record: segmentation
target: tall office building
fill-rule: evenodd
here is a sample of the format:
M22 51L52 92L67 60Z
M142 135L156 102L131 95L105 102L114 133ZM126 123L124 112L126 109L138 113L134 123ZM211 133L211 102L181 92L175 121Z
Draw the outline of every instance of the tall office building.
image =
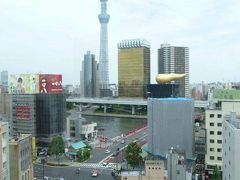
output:
M99 65L99 76L100 92L100 96L105 96L104 94L104 90L108 89L109 79L109 73L108 54L108 23L111 15L107 14L107 1L109 0L100 0L101 2L101 14L99 14L98 18L101 25L100 42L100 46Z
M12 138L9 142L9 146L10 164L10 179L19 180L32 180L33 178L33 172L32 153L32 140L31 135L27 134L21 134L20 136Z
M209 174L213 173L214 167L217 165L220 171L222 171L223 167L222 168L223 162L223 140L224 142L223 135L223 123L224 117L230 113L231 112L236 112L237 115L240 115L240 101L234 100L222 100L218 102L218 107L211 109L206 110L205 116L206 122L206 144L207 150L206 148L205 163L206 167L205 168L209 173Z
M151 83L150 82L150 44L148 41L141 39L133 39L129 40L124 40L119 43L118 44L118 73L119 93L119 97L137 97L141 98L146 97L147 84Z
M95 56L93 53L92 55L90 51L86 51L88 52L84 55L84 59L82 63L81 80L81 88L82 90L81 94L85 97L91 98L97 96L97 91L99 87L98 88L97 79L97 63L95 60Z
M192 160L194 152L193 151L194 147L193 128L193 115L194 103L192 99L186 98L148 98L148 149L151 154L158 156L165 157L171 147L178 149L186 154L186 158Z
M6 122L1 122L0 120L0 179L3 180L8 180L10 179L9 166L9 149L8 140L9 142L8 123Z
M236 112L231 112L231 114L226 116L225 115L223 126L223 140L224 138L223 147L223 155L224 153L223 160L223 180L239 180L240 178L239 170L240 170L239 166L240 158L239 151L240 153L240 116L236 116Z
M187 47L180 47L170 46L170 44L162 44L160 49L158 49L158 72L159 74L172 73L180 73L180 74L184 73L188 74L181 80L178 80L174 82L178 84L179 84L180 92L180 97L190 97L189 90L189 48Z

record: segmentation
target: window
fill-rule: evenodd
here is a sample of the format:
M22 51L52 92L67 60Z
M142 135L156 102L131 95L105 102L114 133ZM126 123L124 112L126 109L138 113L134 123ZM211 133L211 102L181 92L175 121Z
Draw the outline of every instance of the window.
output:
M214 118L214 114L210 114L210 118Z
M229 165L231 165L230 159L229 161Z
M222 161L222 157L217 157L218 162L219 161Z
M217 152L222 152L222 149L221 148L217 148Z
M217 123L218 128L219 127L222 127L222 123Z
M214 148L210 148L210 151L213 152L214 150Z
M222 144L222 140L217 140L218 145L219 144Z
M231 151L230 145L229 147L229 151Z
M218 113L217 118L221 118L222 116L223 115L219 114Z
M214 126L214 123L210 123L210 126Z
M230 136L230 131L229 133L229 138Z
M217 135L222 135L222 133L223 132L219 131L218 130Z
M214 135L214 131L210 131L210 135Z
M214 139L210 139L210 143L214 143Z
M214 160L214 156L210 156L210 160Z

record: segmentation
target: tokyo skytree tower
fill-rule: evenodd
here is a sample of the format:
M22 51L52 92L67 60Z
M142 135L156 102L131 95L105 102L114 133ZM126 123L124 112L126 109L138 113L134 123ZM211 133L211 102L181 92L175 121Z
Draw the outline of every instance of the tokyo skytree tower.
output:
M107 1L109 0L100 0L101 4L101 14L98 15L98 18L101 25L100 42L100 46L99 65L99 79L100 89L106 89L108 88L109 80L109 73L108 54L108 23L111 15L107 14Z

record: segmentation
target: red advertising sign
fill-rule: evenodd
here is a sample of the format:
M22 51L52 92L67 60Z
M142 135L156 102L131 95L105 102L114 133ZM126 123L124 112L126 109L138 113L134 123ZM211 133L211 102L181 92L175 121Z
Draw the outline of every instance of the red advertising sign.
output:
M29 120L30 118L30 107L28 106L17 106L16 109L16 119Z
M39 91L40 93L53 94L59 94L63 92L62 85L62 75L60 74L40 74L39 79Z

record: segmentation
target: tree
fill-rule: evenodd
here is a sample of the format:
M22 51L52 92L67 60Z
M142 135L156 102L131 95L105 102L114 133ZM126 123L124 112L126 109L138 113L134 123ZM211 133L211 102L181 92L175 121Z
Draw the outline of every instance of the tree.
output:
M85 147L82 151L81 149L77 151L77 160L78 162L82 162L90 158L90 151L86 148Z
M139 165L140 165L140 164L142 161L143 160L140 154L142 151L141 147L135 142L133 142L129 144L126 151L126 157L127 161L131 166L135 167Z
M213 173L213 180L221 180L221 176L219 170L217 166L215 166Z
M63 154L65 152L64 141L62 137L60 136L57 136L53 137L53 138L50 144L49 145L49 153L52 155L56 155L56 158L60 156L59 155Z

